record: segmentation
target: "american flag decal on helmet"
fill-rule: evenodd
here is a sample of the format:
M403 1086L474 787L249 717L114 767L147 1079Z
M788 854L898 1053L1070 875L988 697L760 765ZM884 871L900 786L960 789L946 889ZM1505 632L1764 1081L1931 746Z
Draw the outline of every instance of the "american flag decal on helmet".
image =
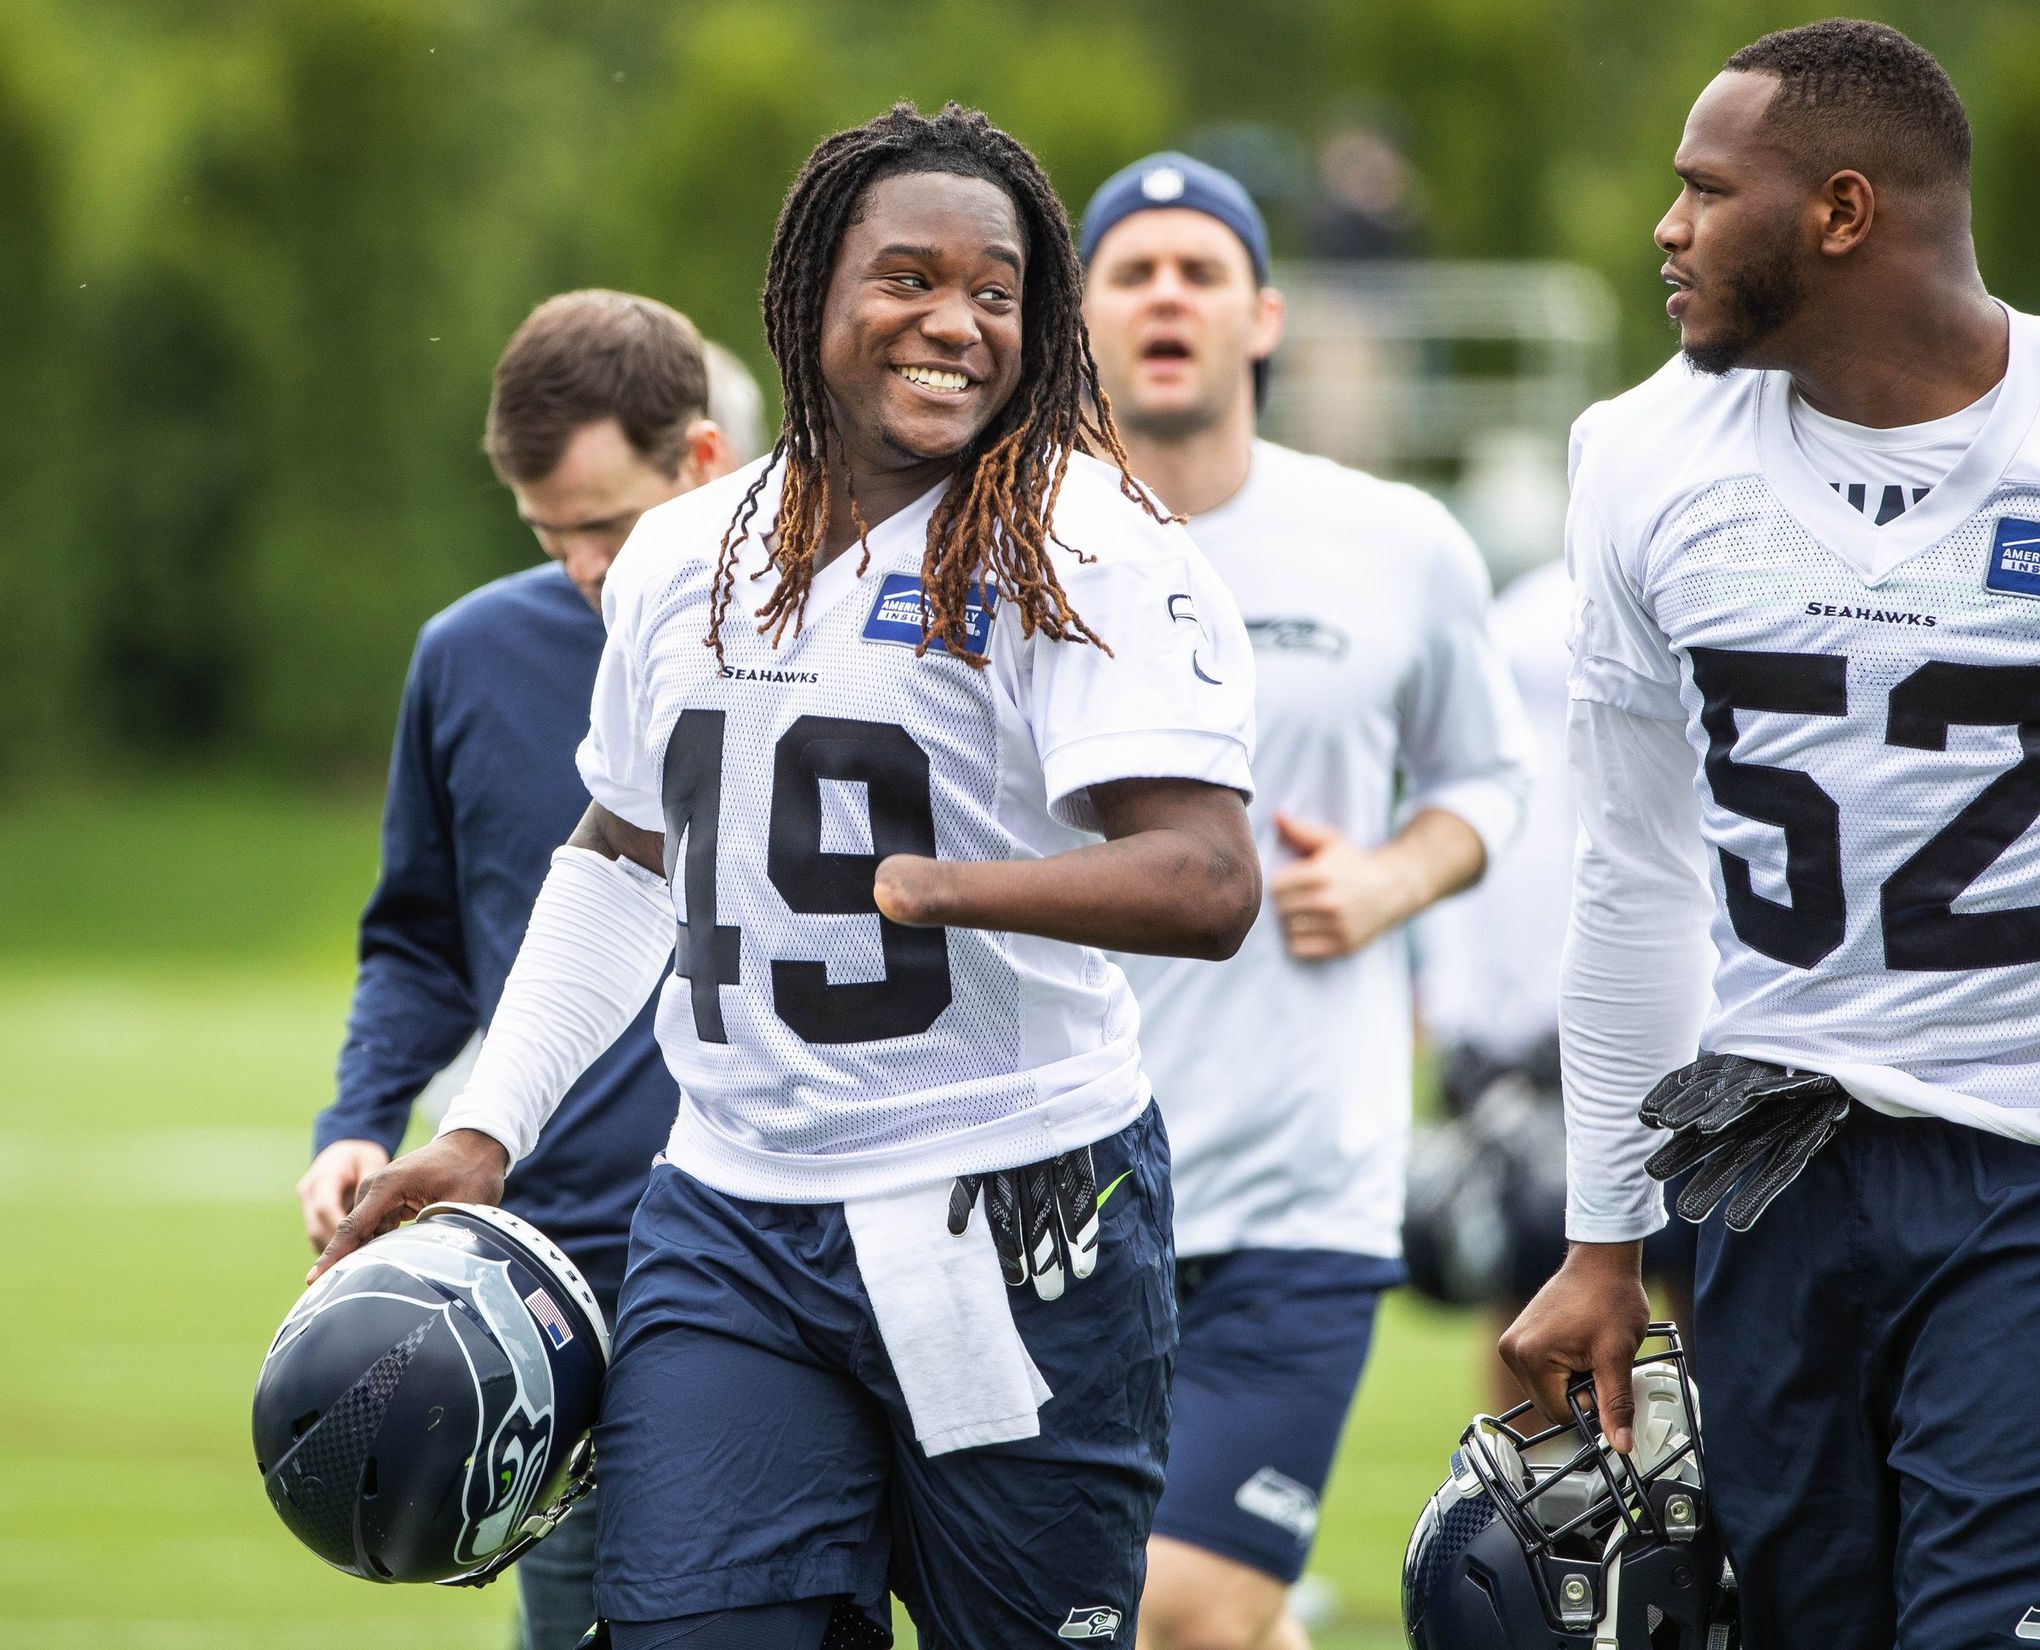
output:
M525 1302L556 1348L563 1348L573 1337L573 1332L567 1320L549 1294L541 1288L524 1297Z

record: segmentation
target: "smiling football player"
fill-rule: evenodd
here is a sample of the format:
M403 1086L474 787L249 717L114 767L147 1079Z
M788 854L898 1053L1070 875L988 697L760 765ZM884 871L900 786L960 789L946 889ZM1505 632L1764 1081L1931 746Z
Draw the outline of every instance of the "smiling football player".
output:
M474 1077L433 1143L372 1178L326 1262L438 1197L491 1203L566 1085L665 974L656 1032L681 1091L679 1118L637 1216L597 1447L602 1485L597 1594L617 1650L889 1643L888 1581L931 1646L1133 1644L1147 1528L1161 1485L1175 1329L1167 1146L1142 1067L1131 990L1100 948L1220 957L1238 948L1260 901L1246 811L1254 665L1236 611L1187 536L1131 481L1096 389L1068 220L1031 155L980 115L951 106L931 120L905 106L818 146L784 204L766 272L765 331L781 372L786 420L771 458L647 516L605 580L608 640L579 767L595 803L555 862Z

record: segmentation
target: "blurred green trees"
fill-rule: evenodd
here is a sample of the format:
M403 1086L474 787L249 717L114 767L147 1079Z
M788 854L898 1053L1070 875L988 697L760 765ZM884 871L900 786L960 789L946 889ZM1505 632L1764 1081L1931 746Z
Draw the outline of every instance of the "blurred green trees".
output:
M1572 257L1601 269L1624 297L1624 371L1640 375L1666 352L1648 232L1669 196L1669 158L1688 102L1729 50L1822 10L1734 0L1661 7L1613 0L1016 0L666 0L8 0L0 30L0 787L49 772L244 756L309 774L376 766L416 625L463 589L535 556L476 448L489 370L503 339L534 301L570 285L613 284L665 297L766 371L755 308L764 253L783 188L816 136L900 98L976 102L1036 147L1074 210L1103 175L1138 153L1228 122L1257 122L1302 147L1337 113L1362 105L1395 126L1424 174L1431 245L1450 255ZM1940 53L1967 98L1978 135L1978 238L1993 287L2013 301L2039 306L2040 7L2023 0L1879 8Z

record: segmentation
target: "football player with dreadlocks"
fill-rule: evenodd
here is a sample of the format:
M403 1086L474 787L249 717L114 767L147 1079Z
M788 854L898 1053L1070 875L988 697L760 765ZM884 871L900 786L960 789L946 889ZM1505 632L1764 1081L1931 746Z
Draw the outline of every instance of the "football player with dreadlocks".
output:
M1175 1330L1167 1147L1141 1066L1132 993L1102 949L1222 957L1237 949L1260 903L1246 810L1254 664L1236 610L1183 531L1129 478L1081 322L1082 278L1066 217L1034 158L977 112L905 107L819 144L793 185L774 233L763 302L786 414L771 458L648 515L604 585L609 638L579 765L595 804L554 863L473 1078L434 1142L370 1179L320 1268L437 1198L492 1202L571 1077L629 1018L679 945L656 1025L683 1101L636 1218L597 1450L602 1487L597 1596L618 1650L888 1643L888 1580L932 1646L1132 1643L1148 1525L1161 1484Z

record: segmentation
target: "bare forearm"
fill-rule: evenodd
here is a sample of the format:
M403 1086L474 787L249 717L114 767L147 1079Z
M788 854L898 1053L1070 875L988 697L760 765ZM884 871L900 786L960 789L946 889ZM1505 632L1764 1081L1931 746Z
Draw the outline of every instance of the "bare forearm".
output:
M954 926L1001 930L1126 951L1220 959L1234 954L1251 925L1260 900L1259 872L1252 852L1181 829L1162 828L1036 860L962 861L892 856L877 868L877 899L889 918L914 926Z
M661 876L665 875L663 860L664 839L662 833L647 831L622 819L597 803L591 802L588 809L571 834L566 846L586 849L611 860L627 859Z
M1400 907L1396 921L1408 920L1438 901L1478 882L1486 867L1486 852L1480 836L1457 814L1444 809L1426 809L1413 816L1392 840L1377 851L1377 860L1389 874Z

